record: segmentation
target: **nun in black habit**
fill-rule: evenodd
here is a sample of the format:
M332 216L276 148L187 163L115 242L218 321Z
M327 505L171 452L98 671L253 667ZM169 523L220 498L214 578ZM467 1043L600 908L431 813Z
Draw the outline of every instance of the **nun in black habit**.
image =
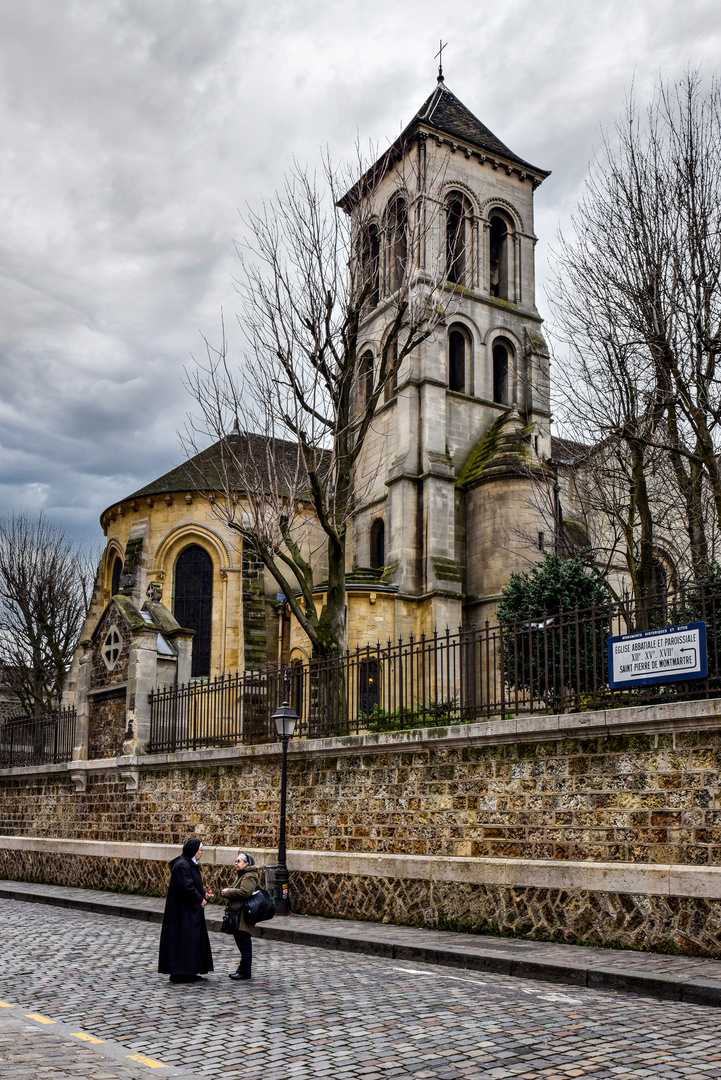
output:
M171 877L164 913L159 948L159 973L169 974L171 982L198 982L201 975L214 971L209 938L205 922L204 908L213 895L204 889L198 864L202 856L203 850L201 841L195 837L185 843L181 854L170 863Z

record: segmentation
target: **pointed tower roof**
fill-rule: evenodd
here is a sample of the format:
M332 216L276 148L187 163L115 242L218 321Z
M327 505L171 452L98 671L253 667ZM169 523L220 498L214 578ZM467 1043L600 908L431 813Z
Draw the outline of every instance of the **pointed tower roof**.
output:
M408 136L417 125L425 125L486 151L491 155L495 155L524 166L544 176L549 175L548 171L538 169L514 153L453 94L440 76L437 86L407 127L401 137Z
M523 175L529 174L536 185L550 175L550 171L536 167L514 153L454 95L446 85L443 76L439 74L437 86L396 140L382 156L346 194L338 203L347 212L361 194L369 191L392 163L400 158L418 132L446 136L451 143L462 143L474 149L483 162L487 157L505 163L510 170L514 168Z

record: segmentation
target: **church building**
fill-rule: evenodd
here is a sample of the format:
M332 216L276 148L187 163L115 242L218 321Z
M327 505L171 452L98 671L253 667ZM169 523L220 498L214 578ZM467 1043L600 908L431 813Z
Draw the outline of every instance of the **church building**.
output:
M347 553L347 646L352 648L493 619L496 602L512 571L526 569L535 556L529 541L544 529L530 493L534 475L551 455L548 353L534 299L534 192L548 174L512 152L447 88L441 73L436 87L388 152L370 181L345 197L369 199L368 236L377 276L361 327L362 343L355 391L360 408L379 364L392 310L387 300L404 274L423 275L442 264L448 315L428 339L405 359L378 409L367 451L383 462L357 501ZM140 611L147 599L170 610L176 628L193 631L192 656L176 670L174 679L203 678L307 659L309 642L292 617L276 583L214 512L212 490L198 491L197 475L221 467L213 445L192 460L111 504L100 517L106 540L85 638L97 627L113 596L121 594ZM421 210L432 221L419 243L413 243L408 224ZM163 637L165 679L172 665L173 633ZM263 433L243 435L246 440L263 440Z

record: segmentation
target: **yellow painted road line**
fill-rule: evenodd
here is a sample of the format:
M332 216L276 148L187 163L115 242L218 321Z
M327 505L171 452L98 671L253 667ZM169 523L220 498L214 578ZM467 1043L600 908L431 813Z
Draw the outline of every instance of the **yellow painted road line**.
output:
M11 1008L15 1007L11 1004L3 1001L0 1001L0 1007L5 1008Z
M169 1066L154 1060L142 1054L135 1054L133 1055L126 1055L126 1058L139 1062L151 1068L164 1068Z
M76 1033L71 1033L72 1036L85 1041L96 1044L106 1042L103 1040L90 1034L83 1032L78 1032Z
M47 1024L53 1024L57 1022L39 1014L34 1013L32 1014L25 1014L27 1018L32 1019L40 1023Z

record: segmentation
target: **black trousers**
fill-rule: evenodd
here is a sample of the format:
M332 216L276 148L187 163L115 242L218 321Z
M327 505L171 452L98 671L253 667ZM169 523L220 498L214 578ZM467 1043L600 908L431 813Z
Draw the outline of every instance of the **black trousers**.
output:
M252 961L252 938L250 934L242 930L234 931L234 939L240 953L240 962L238 970L242 974L249 976L251 975Z

